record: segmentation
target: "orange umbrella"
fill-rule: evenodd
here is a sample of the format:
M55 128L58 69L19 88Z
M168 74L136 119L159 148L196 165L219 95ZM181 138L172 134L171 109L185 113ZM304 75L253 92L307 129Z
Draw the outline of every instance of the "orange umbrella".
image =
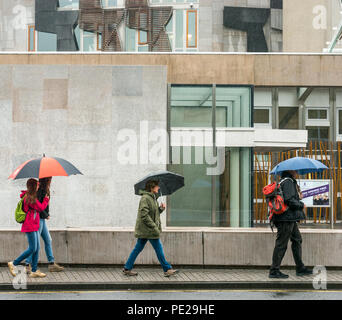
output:
M10 179L35 178L39 179L42 178L56 176L67 176L77 174L82 174L76 167L66 160L60 158L54 157L45 157L45 154L43 157L29 160L20 165L9 177Z

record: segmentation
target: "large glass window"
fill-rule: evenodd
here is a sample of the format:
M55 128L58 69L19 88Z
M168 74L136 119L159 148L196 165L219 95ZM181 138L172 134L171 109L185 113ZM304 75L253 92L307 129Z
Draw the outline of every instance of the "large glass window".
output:
M250 88L242 87L232 87L222 86L218 85L215 90L216 102L216 127L251 127L251 92Z
M169 201L167 223L171 226L216 226L249 227L251 223L251 148L232 148L226 147L216 148L203 146L206 138L202 137L203 145L189 146L171 146L170 152L172 163L168 166L169 170L183 175L185 179L185 187L171 196ZM215 127L224 130L229 127L251 127L251 112L252 104L250 87L219 86L215 87L209 86L184 86L176 85L171 87L169 100L170 110L170 126L172 130L178 130L183 133L182 128L192 128L191 132L199 135ZM218 169L214 175L207 170L210 169Z
M217 215L216 226L233 227L251 227L251 179L252 175L251 162L251 148L225 148L225 167L224 172L220 175L215 177L216 185L215 194L216 192L216 211Z
M207 166L204 159L205 151L210 151L209 148L195 147L181 147L179 148L173 148L173 152L179 152L180 160L180 164L173 164L168 167L170 171L183 175L186 182L184 187L170 196L170 204L171 210L168 219L168 225L173 226L212 226L212 177L206 174Z
M171 88L171 127L212 127L212 86L175 86Z

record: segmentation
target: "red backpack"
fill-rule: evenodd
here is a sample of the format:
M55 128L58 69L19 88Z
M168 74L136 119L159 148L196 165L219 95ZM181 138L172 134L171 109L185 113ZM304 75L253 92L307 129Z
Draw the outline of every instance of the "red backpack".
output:
M283 193L281 187L281 183L287 179L289 179L290 178L285 178L278 183L274 182L268 185L263 188L263 194L265 195L268 207L269 213L269 220L271 221L273 214L277 214L278 215L284 213L288 208L284 201Z

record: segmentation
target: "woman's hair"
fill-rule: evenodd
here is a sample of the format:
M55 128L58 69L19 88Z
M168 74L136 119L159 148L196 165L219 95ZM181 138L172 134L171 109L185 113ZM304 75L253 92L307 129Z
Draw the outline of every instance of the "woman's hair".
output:
M155 180L150 180L146 182L145 189L146 191L151 192L151 191L154 187L159 185L159 181Z
M281 178L285 178L288 177L293 178L293 176L290 171L283 171L281 174Z
M26 184L27 186L27 190L26 197L29 204L33 204L36 202L37 196L37 185L38 181L35 179L32 178L28 180Z
M39 189L39 190L43 191L46 195L50 196L50 183L52 178L50 177L45 177L47 178L43 178L39 179L39 184L40 182Z

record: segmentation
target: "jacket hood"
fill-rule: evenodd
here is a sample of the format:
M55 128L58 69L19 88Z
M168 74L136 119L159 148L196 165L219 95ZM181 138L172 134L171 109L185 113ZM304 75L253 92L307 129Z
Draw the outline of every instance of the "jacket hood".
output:
M22 190L20 196L21 199L27 192L26 190Z
M152 197L155 197L157 200L159 196L159 194L154 194L156 193L145 191L147 190L140 189L139 191L139 195L141 195L141 196L146 194Z

